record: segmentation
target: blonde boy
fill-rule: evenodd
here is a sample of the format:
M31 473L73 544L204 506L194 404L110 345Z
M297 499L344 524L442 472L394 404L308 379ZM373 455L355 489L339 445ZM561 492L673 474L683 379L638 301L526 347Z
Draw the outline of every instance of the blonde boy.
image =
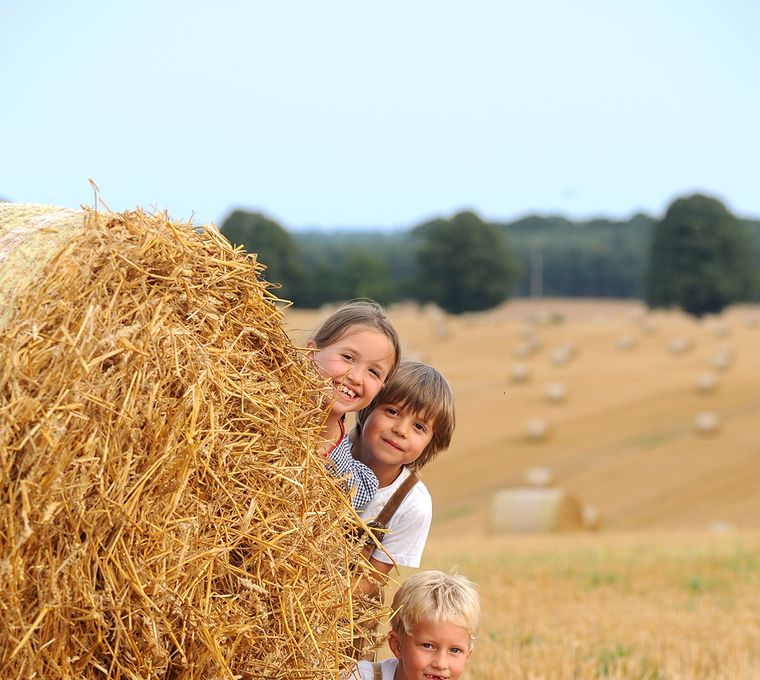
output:
M395 657L379 662L359 661L352 677L359 680L428 680L435 679L458 680L463 672L472 652L479 625L480 605L478 593L473 583L462 575L449 575L439 571L421 571L408 578L397 592L393 601L393 615L388 643Z

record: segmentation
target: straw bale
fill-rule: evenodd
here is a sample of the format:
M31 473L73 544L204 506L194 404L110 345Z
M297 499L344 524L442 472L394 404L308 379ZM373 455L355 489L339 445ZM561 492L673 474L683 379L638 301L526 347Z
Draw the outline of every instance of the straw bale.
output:
M327 391L304 351L292 345L283 329L281 307L254 256L232 248L212 225L201 230L144 212L101 213L84 209L64 216L70 224L53 234L58 247L37 260L26 252L30 272L11 301L0 343L0 678L331 678L347 667L356 618L379 617L378 604L353 614L348 564L356 562L361 548L348 532L356 517L316 451ZM55 213L53 208L34 208L36 216ZM0 220L19 220L6 210Z
M582 506L578 499L559 488L520 487L501 490L494 495L492 503L491 520L491 529L496 532L540 532L577 530L583 528L584 519Z

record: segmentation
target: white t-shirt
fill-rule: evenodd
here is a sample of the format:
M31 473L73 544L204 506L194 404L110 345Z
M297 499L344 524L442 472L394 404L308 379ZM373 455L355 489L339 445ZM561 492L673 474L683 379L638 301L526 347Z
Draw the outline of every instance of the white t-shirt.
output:
M424 483L420 480L408 493L388 523L388 530L384 535L382 543L392 560L382 550L376 549L371 556L377 560L388 564L395 563L400 566L418 568L428 535L432 517L432 499ZM403 468L397 479L388 486L379 488L374 497L360 513L361 518L366 522L373 521L396 490L411 473L407 468Z
M350 677L350 680L375 680L373 663L368 661L359 661L356 669ZM394 675L398 665L398 659L394 657L379 662L382 673L382 680L393 680Z

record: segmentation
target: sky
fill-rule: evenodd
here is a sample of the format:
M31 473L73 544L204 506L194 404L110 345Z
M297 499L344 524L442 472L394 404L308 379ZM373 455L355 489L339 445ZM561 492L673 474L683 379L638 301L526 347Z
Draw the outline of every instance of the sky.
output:
M660 217L673 199L698 192L717 197L738 216L760 218L760 8L757 0L538 0L266 1L119 0L0 0L0 197L11 201L76 207L95 203L92 179L109 209L167 211L174 220L221 224L233 209L259 210L289 229L402 228L467 209L488 220L509 221L531 214L627 219L638 211Z

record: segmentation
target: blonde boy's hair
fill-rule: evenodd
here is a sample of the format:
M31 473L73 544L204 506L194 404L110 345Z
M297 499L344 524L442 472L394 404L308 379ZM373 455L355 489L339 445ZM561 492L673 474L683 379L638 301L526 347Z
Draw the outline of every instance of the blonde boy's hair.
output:
M470 649L477 636L480 619L480 602L476 586L464 576L431 570L416 572L406 580L395 594L392 605L394 612L391 622L391 628L397 635L408 634L421 622L426 621L459 625L466 629L470 638Z
M368 298L358 298L343 304L323 322L311 338L317 349L321 349L341 339L347 332L358 327L364 327L377 330L384 334L391 342L394 352L394 361L389 375L393 373L398 365L401 352L399 335L386 315L384 308L378 303Z
M369 415L378 405L391 403L399 405L432 420L433 434L431 441L419 457L407 466L417 471L450 445L455 425L455 414L453 394L447 380L434 368L419 361L402 361L370 404L357 414L356 429L360 432Z

